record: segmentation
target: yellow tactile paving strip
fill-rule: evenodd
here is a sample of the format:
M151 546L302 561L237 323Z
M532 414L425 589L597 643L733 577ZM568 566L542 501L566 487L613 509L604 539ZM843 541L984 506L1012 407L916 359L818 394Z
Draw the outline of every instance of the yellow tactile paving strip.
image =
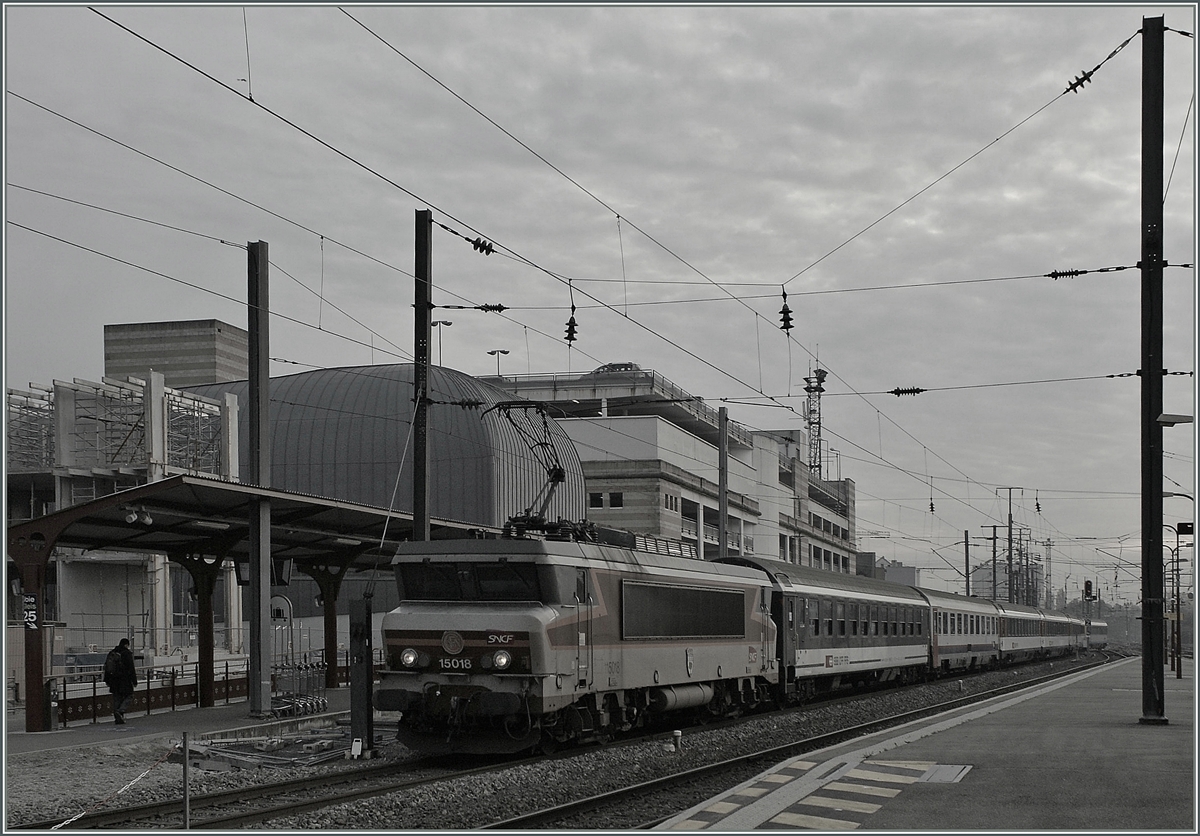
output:
M686 819L670 824L670 830L724 830L733 816L743 825L754 818L749 807L775 794L793 794L797 798L791 802L775 797L774 812L764 809L764 819L749 826L759 830L813 830L832 831L857 829L889 799L899 794L904 787L920 781L938 765L924 761L868 760L823 770L826 774L820 777L809 776L809 771L819 764L798 758L788 762L694 811ZM807 777L808 781L796 782Z

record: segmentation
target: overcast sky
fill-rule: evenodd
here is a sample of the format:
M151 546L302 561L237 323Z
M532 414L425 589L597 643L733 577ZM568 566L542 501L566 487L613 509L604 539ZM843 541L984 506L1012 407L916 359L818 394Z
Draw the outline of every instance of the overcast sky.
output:
M817 366L828 371L822 408L828 477L855 480L859 531L889 533L860 545L925 570L926 584L960 591L965 530L975 559L991 558L990 525L1005 526L1011 491L1014 517L1043 555L1050 540L1054 586L1072 593L1092 577L1108 600L1138 600L1140 548L1140 287L1141 19L1165 17L1165 257L1171 265L1195 263L1195 110L1193 6L929 7L479 7L5 6L5 385L102 377L104 324L214 317L245 328L246 241L267 241L271 252L272 372L411 360L414 212L425 208L459 236L434 227L435 303L507 305L505 314L436 310L435 360L473 375L495 374L498 348L503 374L578 372L625 360L655 371L754 429L804 429L804 378ZM1165 360L1167 412L1194 413L1195 270L1165 269ZM1193 427L1165 429L1165 490L1194 494ZM1192 502L1167 498L1166 521L1192 518ZM796 328L778 330L784 288ZM482 256L464 238L494 241L495 255ZM578 342L562 339L574 300ZM899 386L930 390L914 397L886 394ZM1077 93L1067 85L1100 66ZM1053 280L1048 272L1102 271Z

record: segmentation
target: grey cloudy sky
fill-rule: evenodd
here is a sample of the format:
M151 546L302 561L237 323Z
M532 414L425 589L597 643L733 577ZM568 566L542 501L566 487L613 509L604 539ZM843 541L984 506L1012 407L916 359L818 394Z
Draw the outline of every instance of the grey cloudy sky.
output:
M505 374L577 372L624 360L652 369L755 429L804 429L804 377L817 365L829 371L822 413L832 460L826 474L856 481L860 530L891 532L861 545L925 569L929 585L960 589L964 529L978 539L1006 521L1009 486L1017 524L1052 550L1056 588L1095 578L1108 599L1137 600L1139 549L1139 378L1140 352L1140 274L1133 268L1051 280L1050 271L1134 267L1140 258L1141 18L1162 15L1166 24L1165 257L1171 265L1195 263L1194 38L1195 6L480 6L9 6L5 7L6 92L5 370L7 386L102 376L104 324L215 317L245 327L245 241L268 241L272 264L272 348L272 373L411 359L414 211L424 208L461 235L493 240L498 252L485 258L461 238L434 228L435 301L444 304L504 303L505 315L444 310L443 364L477 375L494 373L497 347ZM1195 354L1194 270L1166 269L1165 365L1191 373ZM1193 431L1166 430L1165 489L1194 493ZM1193 413L1193 378L1166 378L1166 411ZM796 325L789 340L778 327L784 287ZM1190 518L1190 502L1166 499L1167 520ZM579 341L562 340L574 294ZM1073 78L1102 64L1079 93L1064 92ZM931 390L915 397L884 394L899 386Z

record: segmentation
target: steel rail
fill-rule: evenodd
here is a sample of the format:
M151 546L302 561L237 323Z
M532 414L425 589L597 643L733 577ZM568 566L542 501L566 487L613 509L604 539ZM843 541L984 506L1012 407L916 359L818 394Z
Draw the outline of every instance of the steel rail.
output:
M409 773L420 766L419 761L401 764L387 763L333 773L326 773L193 796L188 800L191 811L248 802L289 793L373 780L384 780L391 776ZM65 825L63 817L11 826L9 830L68 830L106 828L163 818L182 817L185 805L181 799L128 806L89 813ZM484 770L478 768L422 779L392 782L380 792L386 792L477 773ZM350 793L331 794L304 804L310 805L342 803L338 800L322 800L349 798L364 791L358 790ZM290 803L285 810L298 811L302 804ZM207 823L192 821L191 828L206 827Z
M1037 687L1048 682L1111 662L1111 655L1106 653L1103 661L1081 666L922 708L813 737L787 743L695 768L504 820L480 826L480 830L525 830L548 826L558 821L618 803L629 798L648 794L736 769L761 760L776 761L875 733L909 722L945 713L1024 689ZM664 820L660 818L636 828L645 829Z

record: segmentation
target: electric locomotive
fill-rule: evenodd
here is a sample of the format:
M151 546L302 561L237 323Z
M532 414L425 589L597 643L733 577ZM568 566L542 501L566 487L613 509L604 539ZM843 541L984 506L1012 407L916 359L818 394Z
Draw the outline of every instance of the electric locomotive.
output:
M600 543L593 528L562 523L537 538L509 530L504 538L403 543L393 561L401 604L382 619L385 663L373 701L376 709L399 713L397 737L411 749L428 753L549 751L565 743L603 740L676 711L701 718L731 716L753 709L800 703L819 692L889 682L902 684L957 671L1065 655L1088 647L1083 621L1059 613L813 569L766 558L743 556L704 562L681 544L610 530ZM1093 621L1092 635L1102 644L1105 624Z
M401 603L383 617L382 634L386 663L373 699L377 710L401 712L397 737L411 749L430 753L546 751L568 742L605 739L670 711L688 710L704 715L727 716L769 700L780 676L775 661L776 629L770 615L771 584L761 570L634 548L632 534L624 546L566 538L458 540L404 543L393 560Z

